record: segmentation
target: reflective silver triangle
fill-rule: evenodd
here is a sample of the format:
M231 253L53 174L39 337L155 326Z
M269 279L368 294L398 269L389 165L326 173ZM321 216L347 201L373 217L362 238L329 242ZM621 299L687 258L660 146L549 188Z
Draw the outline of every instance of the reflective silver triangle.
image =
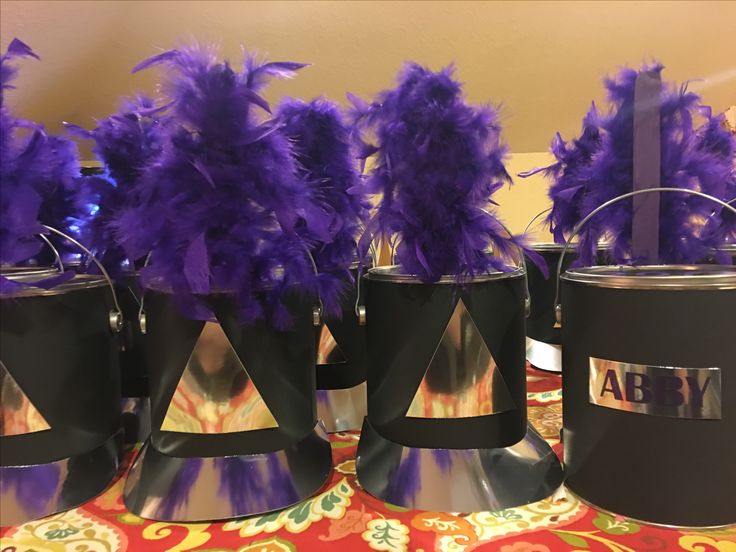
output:
M44 431L50 429L49 424L14 379L4 364L0 360L0 436L20 435Z
M166 413L160 430L187 433L227 433L279 427L278 423L253 382L219 323L207 321L204 325L181 376Z
M323 323L321 328L317 351L317 364L331 364L346 363L347 360L343 352L337 343L327 324Z
M462 418L494 414L516 408L510 393L496 362L461 298L453 312L407 412L406 417L431 418Z

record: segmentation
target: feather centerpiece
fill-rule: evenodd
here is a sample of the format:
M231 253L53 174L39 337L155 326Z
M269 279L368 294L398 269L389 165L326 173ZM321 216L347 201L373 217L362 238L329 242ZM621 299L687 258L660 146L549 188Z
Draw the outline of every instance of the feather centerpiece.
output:
M643 67L640 71L624 67L616 76L604 80L611 109L602 114L593 107L585 117L581 136L567 143L557 134L550 149L558 162L544 169L553 181L549 191L553 204L548 220L557 243L564 243L577 223L597 207L618 196L633 191L634 153L634 92L637 75L646 72L662 72L663 66L658 64ZM683 188L703 192L727 202L736 196L734 160L735 140L721 125L722 120L700 104L700 98L684 86L678 87L662 83L660 95L660 138L661 158L659 187ZM713 202L689 194L663 193L660 201L659 262L679 264L699 262L725 241L733 240L735 223L732 216ZM581 231L578 264L593 264L599 241L608 241L612 260L617 263L636 263L640 261L632 256L633 199L625 199L593 217ZM699 114L707 120L699 128L694 121Z
M510 236L491 209L493 193L511 180L504 165L508 149L501 143L501 129L496 111L490 107L474 107L465 103L461 85L453 79L453 67L434 72L415 63L407 63L399 74L396 88L384 91L370 104L351 96L355 129L374 134L374 143L361 142L361 157L375 156L375 164L367 178L367 191L382 194L376 213L366 229L369 236L380 235L392 244L396 243L396 258L403 270L425 282L436 282L444 275L456 275L460 281L491 271L508 270L507 260L518 240Z
M156 107L152 99L139 94L136 98L123 100L120 110L111 116L99 120L96 128L89 131L75 125L66 124L69 130L80 137L94 140L93 151L105 168L103 174L80 176L75 199L78 209L84 214L80 223L80 241L90 249L114 277L120 277L126 268L132 268L122 248L117 244L114 225L118 212L135 201L135 190L139 179L161 154L165 137L164 129L167 119L165 112L168 106ZM87 268L95 269L93 264Z
M6 91L15 88L11 83L18 70L12 63L17 58L31 57L40 59L29 46L15 38L0 59L0 180L0 265L30 264L47 265L53 264L54 257L49 249L44 247L39 235L48 233L42 226L47 225L76 237L78 231L74 197L75 180L79 170L77 151L74 143L62 137L49 135L42 125L16 117L11 112L6 103ZM75 249L64 241L54 241L62 256L77 253ZM7 279L3 278L3 289L8 290L13 287Z
M325 238L306 236L311 246L312 255L319 270L323 298L339 300L339 293L325 293L324 288L330 287L345 291L346 284L354 282L350 268L359 258L357 240L370 208L363 194L355 156L351 143L350 130L336 104L322 98L308 102L287 98L279 105L276 115L283 132L291 142L301 178L306 182L315 203L316 213L308 219L321 221L324 226L320 231ZM339 305L326 301L325 306L328 313L340 315Z
M208 318L197 297L224 291L236 295L244 323L268 318L276 328L287 328L292 316L283 302L285 291L295 286L314 296L318 286L316 273L298 231L300 227L314 228L321 225L306 218L312 207L311 197L297 170L290 144L273 120L262 116L271 109L259 93L271 77L290 77L305 65L291 62L260 62L253 56L246 57L243 69L237 73L228 62L219 62L213 47L197 46L161 53L137 65L134 72L161 63L167 70L162 89L171 102L162 153L135 184L135 204L121 211L115 220L116 235L130 259L137 260L150 254L150 263L140 272L143 286L169 289L188 317Z

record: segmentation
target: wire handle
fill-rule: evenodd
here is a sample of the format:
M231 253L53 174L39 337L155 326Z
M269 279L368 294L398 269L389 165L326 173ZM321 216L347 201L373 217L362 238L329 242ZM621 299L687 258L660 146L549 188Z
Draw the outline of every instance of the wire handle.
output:
M522 235L526 236L527 233L534 223L536 221L543 215L544 215L552 211L552 207L549 207L538 213L529 221L524 230Z
M112 280L102 263L94 256L90 250L78 241L70 236L59 230L50 226L42 225L46 230L67 240L80 249L95 263L108 285L110 289L113 301L114 307L109 313L108 322L112 331L116 333L120 332L123 326L123 317L122 312ZM63 265L57 251L52 247L61 267L63 273Z
M556 271L557 275L555 297L555 315L558 323L562 325L562 306L560 302L560 292L561 288L560 279L565 256L574 237L578 235L583 226L589 222L596 214L621 200L647 193L661 192L685 193L707 199L712 201L732 212L736 215L736 207L713 196L697 191L683 188L663 187L657 187L637 190L623 194L605 202L597 207L577 223L566 241L559 259Z

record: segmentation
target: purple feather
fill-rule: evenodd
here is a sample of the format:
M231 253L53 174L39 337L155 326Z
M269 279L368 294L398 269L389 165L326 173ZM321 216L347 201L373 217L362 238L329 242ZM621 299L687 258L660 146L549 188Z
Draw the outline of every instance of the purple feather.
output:
M169 287L188 316L198 318L205 311L197 301L197 294L220 291L235 293L244 323L268 317L277 328L287 327L292 317L282 302L285 293L295 287L314 295L318 281L306 252L306 244L297 231L315 210L309 190L298 172L289 140L280 132L267 129L272 123L261 118L263 105L255 97L271 75L288 76L302 64L265 64L247 57L242 73L235 72L227 62L218 62L214 48L198 46L176 50L176 54L155 58L165 66L166 74L162 87L170 106L161 154L134 184L134 202L119 211L115 220L116 237L133 261L150 255L150 263L142 272L143 284Z
M604 80L611 106L607 114L599 114L593 106L584 120L581 136L567 144L557 134L550 150L558 161L546 170L553 181L550 190L553 206L549 219L556 241L563 244L578 221L604 202L633 190L633 126L634 86L638 72L625 67L617 76ZM661 94L661 157L660 186L684 188L701 191L726 201L736 196L736 180L734 169L734 139L722 126L722 120L700 105L700 98L685 88L663 84ZM736 220L717 205L703 198L682 194L662 193L660 210L660 263L691 263L703 260L712 250L726 241L735 239ZM597 245L602 238L610 243L612 260L617 263L637 262L631 256L632 199L615 204L593 218L580 235L580 264L591 264L595 261ZM699 114L705 117L705 122L699 129L692 121ZM662 65L644 66L643 71L662 71Z
M452 66L436 73L410 62L399 74L397 88L382 92L371 105L353 98L355 128L374 134L374 143L359 145L364 154L376 151L376 163L367 180L368 191L383 194L375 216L375 231L390 241L398 236L397 259L404 271L418 276L423 282L435 282L444 274L456 274L459 280L491 271L508 269L506 261L519 241L509 236L491 208L492 193L511 180L504 166L507 150L501 141L501 130L496 111L489 107L476 108L465 103L460 84L452 78Z
M340 298L347 290L344 284L352 282L351 265L358 260L357 239L368 213L369 205L361 192L361 183L356 164L356 158L351 146L350 131L337 105L320 97L308 103L300 100L285 99L278 108L277 119L282 126L282 130L291 142L298 164L299 175L307 182L314 204L313 212L306 214L306 224L300 234L310 245L311 253L320 272L318 286L327 314L341 316Z
M27 45L16 39L11 42L7 52L0 57L0 176L0 264L31 264L48 265L54 262L54 256L48 248L44 248L37 235L44 232L41 225L47 225L73 235L77 234L78 229L75 223L79 214L75 209L73 193L79 168L76 149L73 143L60 137L47 134L41 125L14 117L5 102L5 90L12 88L10 83L16 75L16 68L10 61L20 57L38 57ZM76 253L76 249L69 243L52 237L56 247L65 258Z
M151 99L145 96L139 96L133 99L123 100L120 110L111 116L98 120L96 129L88 131L74 125L65 125L76 134L95 141L93 151L104 164L106 172L102 175L84 176L79 179L75 196L76 205L82 214L78 225L80 229L79 238L97 257L114 277L120 277L130 264L124 250L116 241L114 222L119 212L137 201L135 193L137 182L149 167L160 156L164 141L164 127L167 120L164 107L157 107ZM87 260L88 269L93 271L97 268Z

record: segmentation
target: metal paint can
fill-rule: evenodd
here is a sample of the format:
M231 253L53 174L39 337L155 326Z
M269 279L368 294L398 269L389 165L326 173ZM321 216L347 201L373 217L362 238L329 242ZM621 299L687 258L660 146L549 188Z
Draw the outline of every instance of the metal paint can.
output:
M488 274L460 284L455 276L442 277L438 283L426 284L411 275L402 274L396 266L371 269L365 277L368 357L368 408L358 448L357 475L364 489L379 499L405 507L444 511L497 510L529 503L549 496L563 480L561 465L549 445L527 424L524 344L525 326L525 276L523 269Z
M568 487L584 500L600 508L646 522L687 527L720 526L736 522L733 498L736 494L736 284L736 267L712 265L689 266L593 267L568 270L562 277L563 405L565 462Z
M141 331L138 318L142 297L142 290L139 285L137 272L124 275L115 285L123 313L124 323L121 332L120 364L123 420L126 443L144 442L150 433L150 405L147 360L145 349L145 336Z
M557 281L556 268L564 246L552 243L533 244L531 248L542 257L548 268L547 276L528 257L526 262L528 277L529 292L531 301L529 315L526 322L526 359L534 368L554 372L561 372L561 335L559 326L556 322L554 304ZM574 260L574 255L568 255L567 266Z
M76 274L74 278L49 289L27 287L0 299L0 387L2 416L0 424L0 525L15 525L78 506L102 492L117 473L122 444L118 355L118 337L110 328L111 316L116 306L105 278ZM15 270L4 274L12 280L27 282L48 276L48 271Z
M362 270L356 265L352 267L356 283L343 299L341 316L337 318L324 318L319 326L315 328L317 335L317 403L318 415L328 433L354 430L359 431L366 413L366 358L365 327L360 324L356 312L356 304L362 301L362 293L358 284Z
M289 331L278 331L263 321L244 326L240 321L238 305L231 294L213 294L202 298L211 312L210 320L193 320L181 315L171 294L148 289L145 304L146 337L151 403L151 434L131 468L124 490L124 502L131 512L148 519L184 522L233 518L281 509L302 501L323 487L331 471L331 449L326 435L317 421L315 390L315 340L312 303L293 293L286 302L294 321Z

